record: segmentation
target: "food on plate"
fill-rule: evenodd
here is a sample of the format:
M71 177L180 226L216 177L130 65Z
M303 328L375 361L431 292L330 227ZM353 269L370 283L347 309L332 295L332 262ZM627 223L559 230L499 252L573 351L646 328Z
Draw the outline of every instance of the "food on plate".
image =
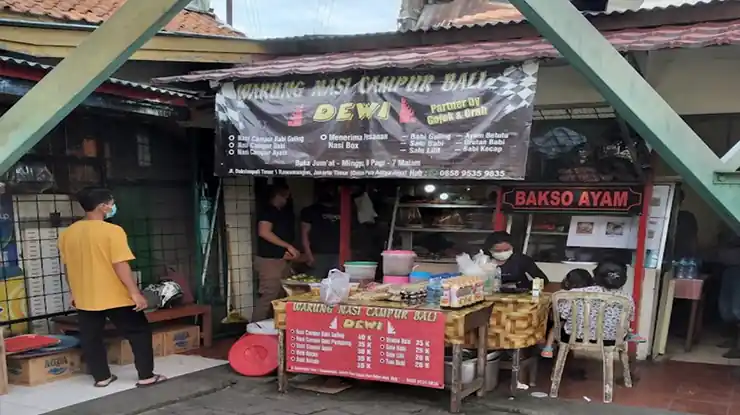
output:
M289 277L285 280L289 281L298 282L309 284L312 283L320 283L322 279L303 273L299 274L297 274Z

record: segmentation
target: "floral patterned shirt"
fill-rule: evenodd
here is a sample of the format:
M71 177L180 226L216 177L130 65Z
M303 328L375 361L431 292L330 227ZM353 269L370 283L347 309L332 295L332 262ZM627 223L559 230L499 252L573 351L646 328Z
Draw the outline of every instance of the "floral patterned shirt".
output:
M603 332L605 340L616 340L617 332L617 328L620 322L621 305L615 304L610 304L606 306L604 316L604 327ZM588 286L590 287L572 289L571 292L585 292L608 293L628 299L630 304L629 321L634 319L635 306L632 297L620 290L609 290L603 287L597 286ZM562 301L558 305L558 309L561 319L565 321L564 326L566 333L571 334L572 321L573 315L571 308L566 302ZM591 307L589 340L595 340L599 306L595 300ZM582 300L576 300L577 312L577 326L578 328L577 339L583 339L583 307Z

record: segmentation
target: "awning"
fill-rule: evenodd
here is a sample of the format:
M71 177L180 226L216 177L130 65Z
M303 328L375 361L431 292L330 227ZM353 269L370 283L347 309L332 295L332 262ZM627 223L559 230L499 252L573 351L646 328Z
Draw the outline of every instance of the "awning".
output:
M186 106L188 100L194 100L198 99L197 93L193 92L155 87L147 84L134 82L115 78L109 78L94 92L119 96L124 98L154 102L161 104L179 106ZM4 76L38 82L48 72L52 70L53 66L14 57L0 55L0 76Z
M539 58L560 58L560 54L546 39L539 37L525 39L426 46L408 48L286 57L254 63L249 66L195 72L185 75L152 79L155 84L186 83L204 81L224 81L241 79L342 72L356 70L376 70L388 68L401 68L408 69L427 66L443 66L455 64L478 64L498 62L513 62ZM616 49L622 52L683 48L697 48L711 46L740 44L740 19L724 22L715 22L602 32Z

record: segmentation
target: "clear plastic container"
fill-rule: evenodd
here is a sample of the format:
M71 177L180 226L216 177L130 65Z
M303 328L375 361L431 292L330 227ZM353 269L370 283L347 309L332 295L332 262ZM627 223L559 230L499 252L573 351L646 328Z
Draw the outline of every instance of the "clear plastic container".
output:
M416 254L412 251L394 250L396 251L385 251L382 253L383 259L383 273L386 275L397 275L395 276L409 275L413 270L415 263Z
M375 262L353 261L355 262L346 262L344 265L345 272L350 275L350 282L357 282L363 284L374 280L378 264Z

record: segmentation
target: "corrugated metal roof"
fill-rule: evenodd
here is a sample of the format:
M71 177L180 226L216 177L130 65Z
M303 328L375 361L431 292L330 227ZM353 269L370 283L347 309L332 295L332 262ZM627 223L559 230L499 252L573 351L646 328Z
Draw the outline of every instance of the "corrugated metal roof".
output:
M413 31L420 31L441 30L516 24L525 23L525 19L516 9L505 0L498 1L482 0L455 0L448 3L426 5ZM673 4L662 6L644 7L636 9L614 10L603 12L585 12L586 17L627 15L643 14L671 10L690 10L721 3L731 2L737 0L699 0L694 3Z
M112 84L140 90L151 92L158 94L187 99L198 99L198 94L195 92L184 91L155 87L148 84L140 83L114 78L110 78L105 82ZM0 62L3 62L26 67L41 69L45 71L49 71L53 69L53 66L31 61L7 56L0 55Z
M168 83L210 81L223 81L237 79L343 72L354 70L375 70L387 68L413 68L425 66L460 64L479 64L495 62L518 61L539 58L558 58L561 54L543 37L525 39L426 46L398 49L350 52L280 58L255 63L249 66L197 72L185 75L153 79L155 83ZM726 22L634 29L604 32L605 36L618 51L633 51L675 48L695 48L717 45L740 44L740 20Z

